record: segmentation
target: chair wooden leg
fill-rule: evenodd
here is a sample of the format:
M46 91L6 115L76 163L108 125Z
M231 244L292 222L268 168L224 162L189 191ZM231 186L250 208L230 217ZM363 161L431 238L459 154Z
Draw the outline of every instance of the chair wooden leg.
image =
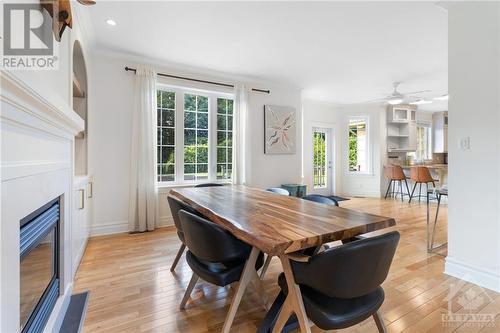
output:
M170 271L174 271L186 247L186 245L185 244L181 244L181 247L180 247L174 260L170 269Z
M272 257L273 256L267 255L266 258L265 262L261 270L260 277L261 280L263 280L265 274L270 264Z
M387 197L391 188L392 182L392 180L390 180L387 190L385 195L385 199L387 199Z
M196 273L193 273L192 277L189 283L183 298L180 305L180 310L184 310L185 308L185 306L191 295L192 291L194 288L199 278Z
M228 333L234 320L235 316L243 295L245 291L248 284L255 275L255 264L257 260L260 250L254 247L253 247L249 257L245 264L242 274L239 281L237 290L231 302L228 314L227 314L222 331L224 333Z
M379 311L377 311L373 316L374 319L378 329L380 333L387 333L387 330L385 325L383 321L383 319Z

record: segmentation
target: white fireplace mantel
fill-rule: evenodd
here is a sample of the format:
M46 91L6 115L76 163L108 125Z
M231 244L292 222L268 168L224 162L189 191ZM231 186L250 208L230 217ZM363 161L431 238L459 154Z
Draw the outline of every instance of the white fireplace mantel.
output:
M1 212L0 237L0 332L19 332L19 242L20 220L54 198L61 197L60 244L61 248L60 277L60 296L46 326L46 332L58 331L70 300L73 278L71 256L71 220L73 204L74 136L84 129L84 121L72 110L70 105L51 90L33 89L11 72L0 70L0 100L1 104L0 123L1 149Z

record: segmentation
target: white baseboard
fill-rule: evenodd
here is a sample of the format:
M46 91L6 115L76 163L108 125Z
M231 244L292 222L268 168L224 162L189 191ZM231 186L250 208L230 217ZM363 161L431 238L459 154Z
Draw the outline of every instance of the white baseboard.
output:
M105 224L95 225L91 226L90 231L90 236L97 236L128 232L129 231L128 226L128 221L119 221L115 222L110 222ZM174 225L173 218L170 216L164 216L159 218L159 222L157 226L158 228L171 226Z
M379 198L381 197L381 193L380 192L372 191L344 191L343 194L344 196L355 197L360 197L375 198Z
M90 236L96 236L113 234L120 233L128 232L128 221L116 221L98 225L92 225L90 229Z
M500 292L500 272L464 263L460 261L448 256L445 263L445 274L455 277L460 279L497 292Z
M171 215L167 216L164 216L160 217L160 220L158 224L158 227L162 227L173 226L174 224L174 223L173 219Z

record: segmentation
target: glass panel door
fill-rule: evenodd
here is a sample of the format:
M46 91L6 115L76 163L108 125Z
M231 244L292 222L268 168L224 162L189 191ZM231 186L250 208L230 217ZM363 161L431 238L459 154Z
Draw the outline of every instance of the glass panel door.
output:
M313 192L319 194L328 195L332 195L332 181L333 175L331 147L332 147L331 140L330 129L324 128L313 128Z

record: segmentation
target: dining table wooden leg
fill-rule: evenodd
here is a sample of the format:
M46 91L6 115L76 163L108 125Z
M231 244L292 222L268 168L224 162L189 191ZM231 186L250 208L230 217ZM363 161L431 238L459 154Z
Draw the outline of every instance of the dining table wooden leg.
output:
M304 333L310 333L311 331L310 327L299 286L295 282L289 257L285 255L280 256L280 257L288 288L288 293L275 325L273 329L273 333L280 333L292 313L296 315L300 327L300 331Z
M223 327L222 332L228 333L234 320L235 316L243 295L249 282L255 277L256 273L255 266L260 251L257 247L253 247L249 257L246 262L241 276L238 285L236 292L233 298L227 315Z

